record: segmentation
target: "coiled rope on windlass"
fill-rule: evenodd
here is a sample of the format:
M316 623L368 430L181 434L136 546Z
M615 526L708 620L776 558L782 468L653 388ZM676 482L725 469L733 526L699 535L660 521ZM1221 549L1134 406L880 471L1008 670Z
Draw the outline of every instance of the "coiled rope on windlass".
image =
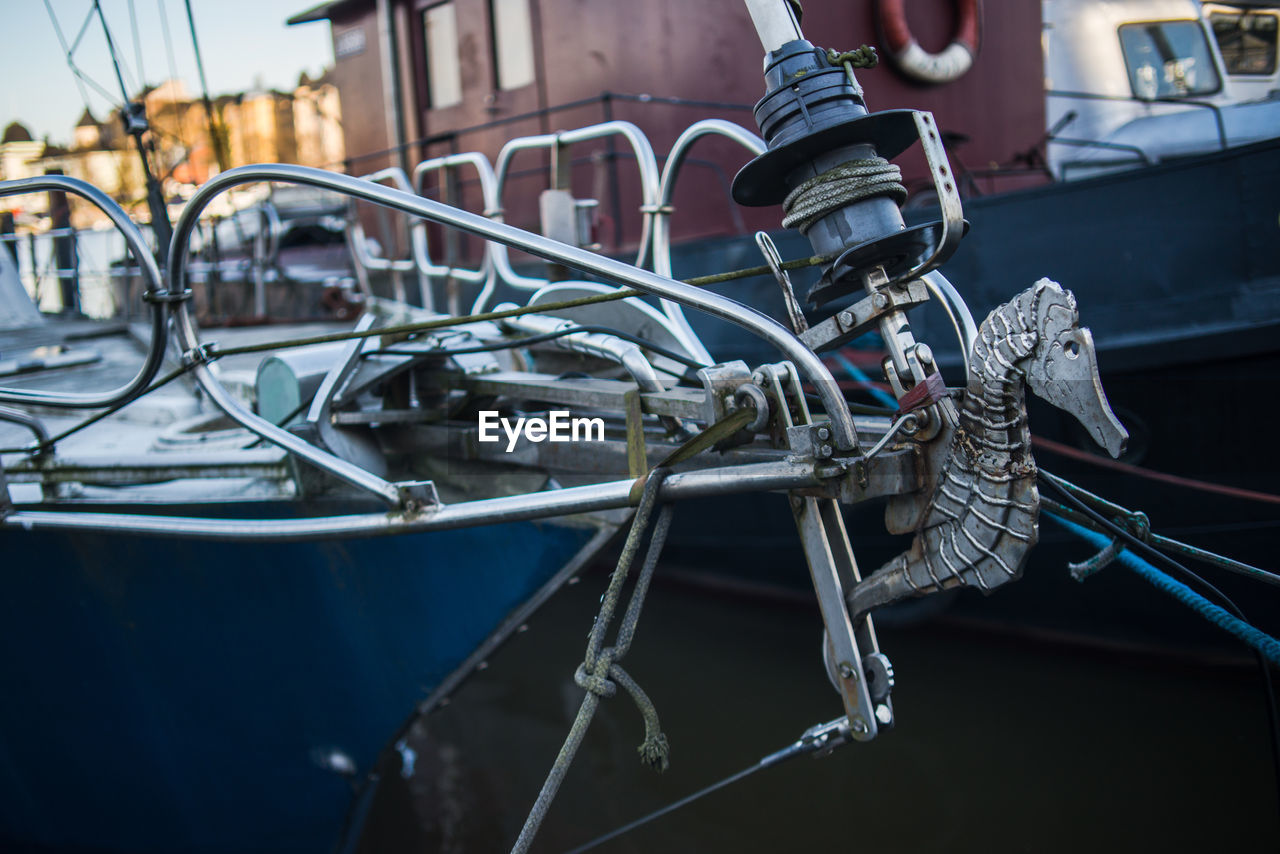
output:
M880 156L850 160L804 181L790 192L783 202L784 216L782 223L784 227L795 228L804 233L818 221L829 214L851 203L877 197L891 197L899 206L906 200L907 192L901 181L901 169Z

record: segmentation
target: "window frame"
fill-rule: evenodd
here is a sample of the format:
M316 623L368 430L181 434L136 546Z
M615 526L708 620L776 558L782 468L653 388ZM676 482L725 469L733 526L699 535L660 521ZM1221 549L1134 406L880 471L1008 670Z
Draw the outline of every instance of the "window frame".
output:
M1223 59L1224 69L1229 77L1269 77L1275 75L1280 62L1280 14L1270 9L1257 9L1225 5L1223 7L1206 9L1207 22L1212 33L1219 52ZM1238 20L1244 17L1268 17L1273 20L1274 28L1270 67L1261 71L1234 71L1230 68L1227 53L1223 48L1213 21L1214 16L1229 16L1233 16Z
M1142 102L1168 102L1185 101L1212 96L1222 92L1224 84L1224 75L1214 59L1214 50L1216 40L1201 21L1193 19L1160 19L1162 20L1128 21L1118 25L1116 32L1130 93L1135 100ZM1131 64L1129 54L1125 44L1124 31L1164 25L1183 25L1191 27L1200 34L1208 63L1214 78L1214 85L1211 89L1198 90L1185 93L1150 97L1140 95L1135 85L1135 65Z
M421 0L412 7L413 35L411 42L415 53L414 64L419 110L424 113L455 108L465 102L464 76L462 72L456 0ZM453 36L454 54L452 59L457 72L457 100L442 104L437 103L433 86L430 46L428 39L427 17L432 11L447 6L453 8Z
M499 24L498 5L504 0L486 0L489 29L490 67L494 92L512 92L537 83L537 61L534 26L534 11L530 0L518 0L524 4L525 16L528 23L527 32L528 61L529 77L523 82L509 86L503 84L503 66L499 41Z

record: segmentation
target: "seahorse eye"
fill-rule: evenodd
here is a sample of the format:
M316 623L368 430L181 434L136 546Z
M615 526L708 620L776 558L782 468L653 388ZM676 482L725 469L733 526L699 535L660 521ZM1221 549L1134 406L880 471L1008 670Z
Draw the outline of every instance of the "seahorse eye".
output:
M1063 346L1064 351L1068 359L1075 359L1079 356L1080 350L1080 345L1078 341L1073 338L1067 338Z

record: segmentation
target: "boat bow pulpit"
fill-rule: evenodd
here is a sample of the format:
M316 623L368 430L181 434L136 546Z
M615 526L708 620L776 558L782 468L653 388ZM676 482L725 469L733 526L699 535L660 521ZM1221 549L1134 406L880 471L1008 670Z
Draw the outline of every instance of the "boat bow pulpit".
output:
M647 225L638 261L652 255L652 271L503 223L500 181L481 154L425 163L413 175L463 165L480 169L487 209L476 214L418 195L407 176L360 178L291 165L247 165L217 175L192 198L176 224L163 280L135 226L103 195L67 177L5 183L1 195L54 187L80 194L109 214L141 261L156 331L139 377L111 395L40 392L28 384L0 389L0 402L21 405L38 420L61 414L49 437L4 456L1 473L16 496L0 513L11 537L49 531L224 541L300 542L425 534L554 518L615 524L635 507L650 473L663 471L655 502L747 492L780 492L793 514L826 630L821 654L844 709L840 732L864 742L893 725L892 668L877 639L870 610L898 599L962 585L990 590L1017 577L1036 535L1038 507L1022 384L1078 417L1113 454L1124 439L1103 395L1088 331L1079 328L1072 296L1050 282L1037 283L975 327L968 310L939 272L965 231L959 196L932 116L911 110L870 113L853 67L874 62L874 51L827 52L802 38L792 5L781 0L747 0L764 45L766 93L755 109L763 139L725 122L705 123L680 138L671 173L699 135L721 133L758 155L736 177L732 194L741 204L784 205L786 223L807 235L823 274L807 297L809 316L793 310L789 326L747 305L671 276L665 225L672 191L653 163L643 171ZM355 327L222 344L198 327L189 298L188 243L208 203L231 188L260 181L317 187L483 239L483 262L466 270L429 259L425 229L416 228L404 271L481 289L471 314L445 313L366 292ZM175 455L141 434L127 473L108 460L77 460L85 433L114 423L118 435L131 429L115 417L88 429L65 422L67 409L114 413L163 384L177 381L240 442L206 452ZM899 406L895 412L857 417L819 354L869 330L878 330L889 351L882 368ZM176 512L153 514L128 499L159 481L190 484L190 506L250 481L293 512L255 517ZM917 535L910 551L864 579L841 511L872 499L887 500L890 529ZM941 297L970 361L967 388L947 389L929 347L913 337L907 311ZM776 348L779 361L751 366L737 360L713 364L682 315L690 309L730 322ZM908 229L899 210L906 193L891 159L918 141L922 145L940 202L940 220ZM511 270L510 247L590 280L551 282ZM556 149L599 133L623 133L645 160L635 127L614 121L605 127L513 144ZM248 395L219 366L233 359L251 360L258 380ZM525 302L486 307L496 285L534 294ZM74 499L92 489L112 489L115 507L96 509ZM777 258L769 259L792 307L800 305ZM478 659L453 660L454 678ZM172 372L155 381L166 357Z

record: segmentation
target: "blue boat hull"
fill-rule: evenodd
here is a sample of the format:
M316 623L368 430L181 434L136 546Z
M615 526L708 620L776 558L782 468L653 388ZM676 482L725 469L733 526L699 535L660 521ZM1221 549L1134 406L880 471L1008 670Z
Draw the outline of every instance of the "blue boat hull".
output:
M518 608L594 552L609 532L596 525L528 522L385 538L282 544L211 542L116 535L7 532L0 536L8 591L0 607L9 700L0 709L0 841L5 850L319 852L333 848L353 794L349 782L317 760L340 750L363 774L417 703L454 672Z

